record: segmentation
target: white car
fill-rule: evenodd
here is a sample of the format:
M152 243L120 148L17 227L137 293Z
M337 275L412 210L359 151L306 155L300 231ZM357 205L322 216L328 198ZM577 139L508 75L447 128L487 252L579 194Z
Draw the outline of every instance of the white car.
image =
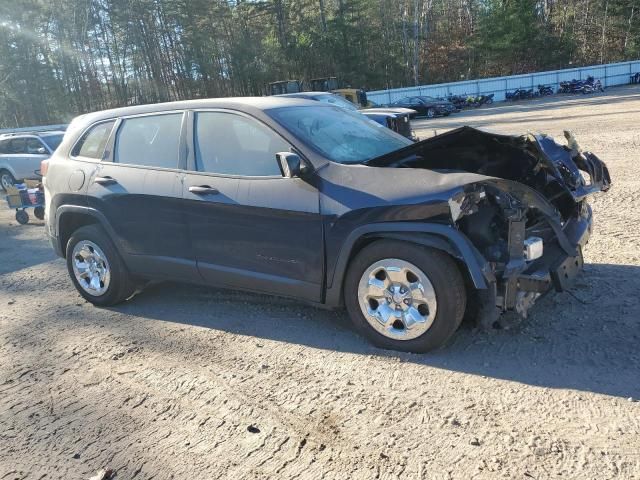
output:
M40 168L41 161L49 158L61 142L64 135L63 131L51 131L39 133L20 133L4 135L0 135L0 187L4 190L9 186L25 179L39 179L37 172Z

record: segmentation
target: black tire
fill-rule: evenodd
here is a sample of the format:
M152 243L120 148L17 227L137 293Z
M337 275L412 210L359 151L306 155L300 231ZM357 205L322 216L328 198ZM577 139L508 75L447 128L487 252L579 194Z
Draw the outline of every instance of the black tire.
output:
M24 210L17 210L15 216L16 220L19 224L24 225L28 223L29 221L29 217L28 213Z
M34 215L37 219L42 220L44 219L45 213L44 207L40 206L38 206L34 208Z
M454 260L448 255L438 250L400 241L379 240L373 243L359 252L349 265L344 284L344 299L346 308L353 323L358 331L375 345L382 348L409 352L424 353L443 346L452 336L461 324L466 306L466 292L462 275ZM419 268L427 275L435 290L437 301L437 312L433 323L422 335L410 340L399 340L390 338L381 334L370 325L363 314L358 301L358 287L361 277L367 268L374 263L385 258L394 258L409 262Z
M13 185L17 182L13 176L9 171L5 170L0 170L0 187L3 191L7 191L6 190L5 186L8 184Z
M66 261L69 274L74 285L82 297L91 303L98 306L111 306L122 302L133 295L135 291L135 286L125 266L112 241L104 230L99 225L88 225L80 228L71 235L66 247ZM110 269L110 280L109 285L105 293L99 296L95 296L89 293L80 286L73 271L72 256L75 245L82 240L88 240L98 246L106 256Z

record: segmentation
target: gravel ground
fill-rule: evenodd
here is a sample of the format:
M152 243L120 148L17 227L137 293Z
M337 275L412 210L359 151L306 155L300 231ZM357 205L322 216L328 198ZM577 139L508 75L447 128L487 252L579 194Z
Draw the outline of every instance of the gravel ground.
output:
M627 87L588 97L560 97L469 111L447 118L415 122L420 136L468 123L504 132L545 131L559 137L566 127L608 163L615 185L610 193L594 198L595 233L585 253L586 270L572 291L543 298L526 321L508 330L478 332L464 325L447 348L428 355L399 354L373 348L353 332L344 312L329 312L271 297L171 284L157 285L117 308L99 309L84 302L68 280L63 260L55 259L44 238L41 221L19 227L5 206L0 207L0 479L87 479L101 468L112 468L119 479L306 478L346 479L551 478L599 479L640 477L640 333L638 328L640 277L640 158L640 88Z

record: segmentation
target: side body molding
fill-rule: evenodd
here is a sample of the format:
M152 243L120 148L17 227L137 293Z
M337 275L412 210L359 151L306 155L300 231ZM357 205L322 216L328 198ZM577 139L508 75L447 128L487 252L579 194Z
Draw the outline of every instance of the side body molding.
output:
M340 304L344 278L353 247L359 239L368 237L396 239L440 249L463 261L467 269L475 288L484 290L488 288L488 283L496 280L487 262L466 237L456 229L442 224L406 222L389 222L387 223L375 223L362 226L353 230L346 239L341 249L335 266L333 278L327 280L327 286L325 300L326 306L336 306Z

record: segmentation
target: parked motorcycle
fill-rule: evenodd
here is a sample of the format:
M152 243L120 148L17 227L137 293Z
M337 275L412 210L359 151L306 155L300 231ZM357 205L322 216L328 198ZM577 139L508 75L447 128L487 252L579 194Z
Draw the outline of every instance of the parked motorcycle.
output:
M531 98L534 96L533 89L518 89L513 92L506 92L505 96L507 101L514 101Z
M467 95L448 95L447 100L453 104L457 109L461 109L467 107Z
M479 106L486 104L489 105L493 103L494 94L493 93L488 95L484 95L484 94L477 97L478 105Z
M604 88L600 80L595 79L593 76L588 76L586 80L579 80L575 79L568 81L560 82L560 86L559 93L580 93L585 94L592 93L598 91L604 92Z
M552 95L554 94L554 90L551 86L543 85L538 85L538 94L541 96L545 96Z
M600 92L604 92L604 89L600 80L598 79L596 80L592 77L588 77L587 82L582 86L581 93L586 94L592 93L600 91Z

